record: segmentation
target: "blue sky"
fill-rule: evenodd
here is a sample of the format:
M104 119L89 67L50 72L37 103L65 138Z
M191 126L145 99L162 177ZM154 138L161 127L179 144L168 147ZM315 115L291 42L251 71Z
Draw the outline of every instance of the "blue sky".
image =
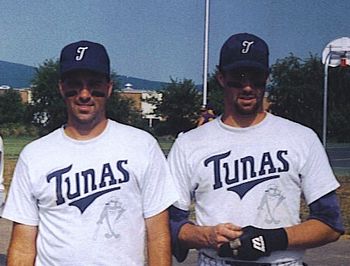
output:
M198 84L202 83L205 0L58 0L1 0L0 5L0 60L24 64L37 67L47 59L55 59L59 57L60 50L68 43L83 39L99 42L105 45L110 55L113 70L122 75L167 82L172 78L180 80L185 78L191 79ZM324 48L330 41L342 37L350 37L350 0L274 0L210 0L209 63L209 73L213 72L218 61L219 51L223 43L230 35L240 32L250 32L262 37L270 45L271 63L292 53L300 58L307 58L310 53L321 55Z

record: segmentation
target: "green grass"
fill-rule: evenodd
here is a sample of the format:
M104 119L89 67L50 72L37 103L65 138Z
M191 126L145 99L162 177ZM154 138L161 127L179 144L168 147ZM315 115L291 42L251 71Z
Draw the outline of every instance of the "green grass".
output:
M175 139L171 137L160 137L157 139L162 150L166 156L167 156L170 150Z
M35 139L36 138L30 137L7 137L3 138L5 153L5 157L9 159L17 159L21 151L24 147L27 144ZM170 138L162 137L158 139L161 148L164 152L166 154L168 153L173 143L174 139Z
M19 154L26 144L27 144L33 140L35 139L32 137L5 137L7 138L3 138L4 145L5 159L7 158L10 159L17 159Z

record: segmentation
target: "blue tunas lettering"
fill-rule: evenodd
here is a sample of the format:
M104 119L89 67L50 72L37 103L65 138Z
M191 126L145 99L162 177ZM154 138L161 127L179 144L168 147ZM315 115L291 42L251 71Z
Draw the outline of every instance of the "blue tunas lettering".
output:
M120 183L124 183L129 181L129 172L121 165L126 164L127 164L127 160L121 160L117 162L117 168L123 176L123 178L118 179L119 184Z
M49 183L54 182L56 195L56 204L59 205L63 204L68 200L70 206L76 206L83 213L88 206L98 197L106 193L121 189L120 184L128 182L130 180L130 176L126 166L129 162L126 160L121 160L116 162L115 166L113 168L110 163L106 163L101 166L100 175L98 178L96 175L97 171L94 169L86 169L82 171L73 173L71 172L73 165L57 170L47 175L47 182Z
M255 171L255 165L254 158L251 156L246 156L248 157L241 158L240 161L242 162L243 174L243 180L249 179L247 178L249 177L256 177L257 175L257 173ZM248 174L248 166L250 170L249 175ZM238 166L237 167L235 163L235 168L238 168ZM238 164L238 162L236 159L235 162L237 161L237 166Z
M267 152L262 153L261 157L246 156L241 158L230 158L231 151L226 152L209 157L204 162L204 167L211 167L213 175L213 189L215 190L223 187L224 183L232 188L229 189L228 190L236 192L241 196L245 195L245 193L255 185L273 178L278 178L279 176L277 173L285 172L289 170L289 163L287 159L288 152L285 150L279 150L275 153ZM231 187L233 186L238 188L233 188ZM247 182L251 183L250 186Z
M72 165L71 165L67 167L56 171L52 173L47 176L47 180L50 184L51 179L55 178L56 182L56 204L59 205L64 203L65 201L65 200L62 193L62 175L70 171L72 167Z
M269 152L265 152L262 157L260 166L261 165L259 173L259 175L265 175L266 173L265 167L266 169L267 167L269 174L274 173L276 172L276 168L274 166L273 161Z
M278 168L278 172L285 172L289 171L289 164L287 160L283 157L283 155L287 155L289 151L283 150L277 152L277 159L281 162L283 167L282 168L280 167Z
M72 185L71 181L68 176L67 179L66 177L65 181L67 185L67 197L68 199L72 199L76 198L80 196L80 186L79 177L79 173L75 173L75 182L73 182L76 188L76 191L73 193L71 193Z
M211 162L213 162L214 176L214 183L213 188L216 189L217 189L223 186L222 185L220 170L220 165L221 160L229 156L231 152L231 151L225 153L213 156L209 158L204 161L204 165L207 167ZM228 167L227 163L224 163L224 167L228 172Z
M109 163L107 163L103 165L101 180L100 185L101 188L106 186L105 178L108 177L110 178L109 185L110 186L115 185L117 182L115 178L114 177L111 167Z
M84 193L88 193L91 190L96 190L97 188L95 181L95 171L93 169L90 169L86 170L81 172L81 173L84 178ZM89 182L91 187L89 189Z

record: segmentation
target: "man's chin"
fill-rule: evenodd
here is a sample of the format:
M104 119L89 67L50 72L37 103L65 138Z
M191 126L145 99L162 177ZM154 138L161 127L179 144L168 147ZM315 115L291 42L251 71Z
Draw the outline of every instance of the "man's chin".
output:
M77 121L78 123L83 125L87 125L91 123L95 120L95 117L87 114L81 114L77 116L75 116L76 123Z
M249 116L257 114L258 110L258 109L257 105L252 105L254 106L238 106L236 109L238 114L243 115Z

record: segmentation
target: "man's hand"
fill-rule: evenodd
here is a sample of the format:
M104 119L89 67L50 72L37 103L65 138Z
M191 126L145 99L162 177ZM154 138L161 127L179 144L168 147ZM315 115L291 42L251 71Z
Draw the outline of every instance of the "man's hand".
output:
M272 251L281 250L285 250L288 246L288 239L286 231L282 228L274 229L262 229L251 226L243 227L243 234L237 239L224 244L220 248L218 254L222 257L232 257L237 259L246 260L256 260L263 256L269 256Z
M233 224L229 223L223 223L212 227L210 227L209 239L208 240L210 247L214 248L214 249L218 250L220 246L221 246L225 243L227 243L231 240L233 240L241 236L242 234L242 228Z

